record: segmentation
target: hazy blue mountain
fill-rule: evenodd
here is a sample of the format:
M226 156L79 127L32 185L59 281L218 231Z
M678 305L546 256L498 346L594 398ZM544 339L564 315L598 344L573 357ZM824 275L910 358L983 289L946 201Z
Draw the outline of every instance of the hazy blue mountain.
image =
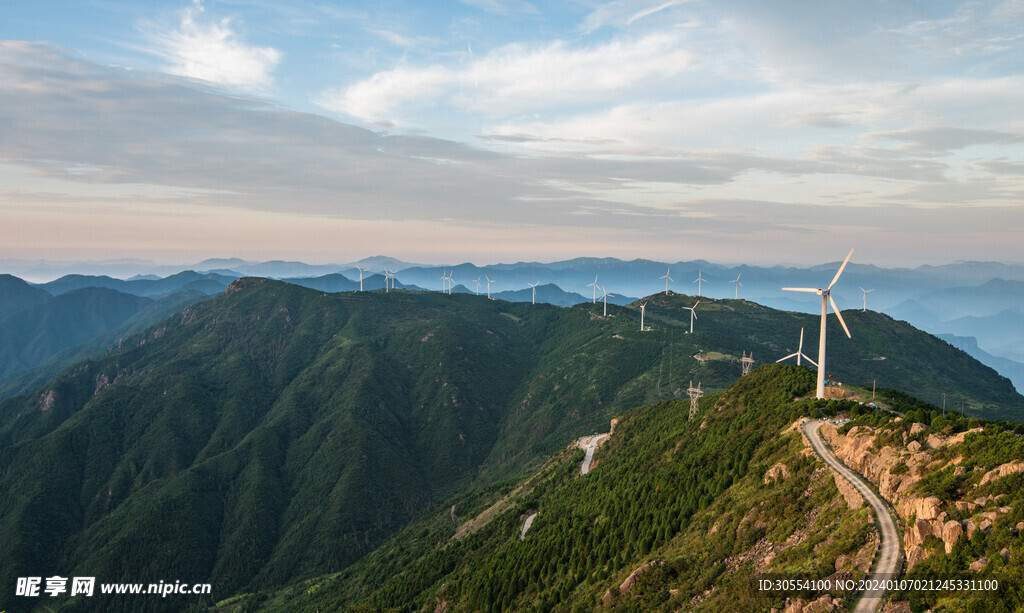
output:
M943 313L943 319L949 320L966 316L989 316L1011 308L1024 313L1024 281L1010 281L996 277L976 286L962 287L948 287L929 292L922 297L922 301L933 306L936 311Z
M1001 357L995 356L979 348L977 339L971 336L960 336L949 334L938 334L937 337L966 352L982 363L996 370L1011 380L1019 393L1024 389L1024 363Z
M81 345L101 334L119 327L152 303L152 299L127 294L105 288L83 288L58 295L43 303L35 305L0 321L0 381L40 365L63 350Z
M19 278L6 274L0 274L0 321L11 315L44 302L51 298L51 294L44 290L33 286Z
M106 276L68 275L39 286L55 296L78 289L99 287L111 289L128 294L153 298L158 298L185 290L196 290L206 294L214 294L222 292L236 277L210 273L201 273L189 270L159 279L141 279L127 281Z

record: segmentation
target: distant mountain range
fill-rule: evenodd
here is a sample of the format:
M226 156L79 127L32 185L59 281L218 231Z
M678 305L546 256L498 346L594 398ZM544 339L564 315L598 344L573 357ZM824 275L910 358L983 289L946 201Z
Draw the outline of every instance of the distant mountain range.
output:
M481 266L465 263L452 266L428 266L379 255L348 264L317 265L285 261L251 262L235 258L206 260L190 266L190 270L138 261L81 264L80 269L109 267L135 276L127 280L99 275L71 274L33 287L54 295L86 287L105 287L132 295L156 298L189 288L211 296L223 290L234 279L245 275L276 278L329 292L358 290L359 266L363 269L365 290L382 289L384 268L397 273L396 287L440 291L443 273L454 277L457 292L487 292L486 278L491 278L491 296L510 301L531 301L533 296L529 283L538 283L537 301L564 306L595 299L604 291L613 294L608 303L623 305L664 289L663 274L671 273L670 291L688 295L697 294L697 273L709 281L701 283L701 294L717 298L741 297L778 309L812 313L820 307L815 296L780 291L783 286L816 287L828 283L838 263L828 263L805 268L787 267L725 266L701 260L669 263L641 259L628 261L611 258L581 258L549 263L527 262ZM866 295L867 307L906 321L928 332L976 338L979 349L998 358L1024 363L1024 265L989 262L962 262L941 266L894 269L858 264L855 256L833 294L840 308L862 308L866 300L859 287L875 290ZM10 270L54 271L75 265L3 260ZM21 287L17 306L12 298L0 304L0 319L39 300L43 295L28 296ZM1018 389L1024 382L1014 376Z

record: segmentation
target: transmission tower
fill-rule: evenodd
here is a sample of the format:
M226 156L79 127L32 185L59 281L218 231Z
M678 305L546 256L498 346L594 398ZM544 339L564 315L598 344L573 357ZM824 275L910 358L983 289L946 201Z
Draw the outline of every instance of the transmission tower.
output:
M695 417L698 407L699 399L704 395L699 382L698 387L694 388L691 381L687 391L689 395L691 402L689 414L689 419L693 419Z
M741 360L742 370L742 376L746 376L751 372L754 361L752 357L752 353L748 357L744 350L743 355Z

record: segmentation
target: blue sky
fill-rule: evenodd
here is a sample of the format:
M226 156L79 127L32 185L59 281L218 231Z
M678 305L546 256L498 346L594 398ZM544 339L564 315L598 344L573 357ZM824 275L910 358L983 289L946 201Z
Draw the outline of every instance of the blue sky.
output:
M860 261L889 266L970 259L1020 261L1024 225L1024 2L609 1L452 0L445 2L62 2L44 1L6 6L0 34L0 258L94 259L136 257L178 263L219 256L343 263L380 252L418 262L547 260L586 255L760 263L835 261L856 245Z

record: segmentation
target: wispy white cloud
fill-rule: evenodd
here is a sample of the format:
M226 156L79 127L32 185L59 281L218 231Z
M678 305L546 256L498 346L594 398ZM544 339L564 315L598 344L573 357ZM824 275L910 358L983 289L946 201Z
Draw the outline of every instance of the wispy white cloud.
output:
M167 62L166 71L173 74L246 89L256 89L268 87L273 81L271 74L282 58L282 52L272 47L262 47L250 45L239 39L232 18L226 17L219 20L210 20L204 17L205 9L200 0L194 0L192 7L185 9L178 24L170 29L161 29L151 23L143 24L141 29L152 45L151 52L161 57Z
M370 32L376 36L396 46L403 47L415 47L436 45L439 41L434 38L423 36L407 36L389 30L377 29L371 29Z
M693 55L682 48L676 38L666 34L654 34L636 39L623 39L596 46L577 48L560 39L544 45L509 44L457 67L438 65L424 67L405 65L381 72L348 87L324 92L317 101L325 108L368 120L392 119L406 105L423 106L439 102L452 104L459 108L491 115L533 111L571 102L585 103L595 98L623 92L649 81L667 79L684 71L693 61Z
M525 15L536 15L540 12L535 5L524 0L458 0L464 4L489 12L501 15L512 15L516 14Z

